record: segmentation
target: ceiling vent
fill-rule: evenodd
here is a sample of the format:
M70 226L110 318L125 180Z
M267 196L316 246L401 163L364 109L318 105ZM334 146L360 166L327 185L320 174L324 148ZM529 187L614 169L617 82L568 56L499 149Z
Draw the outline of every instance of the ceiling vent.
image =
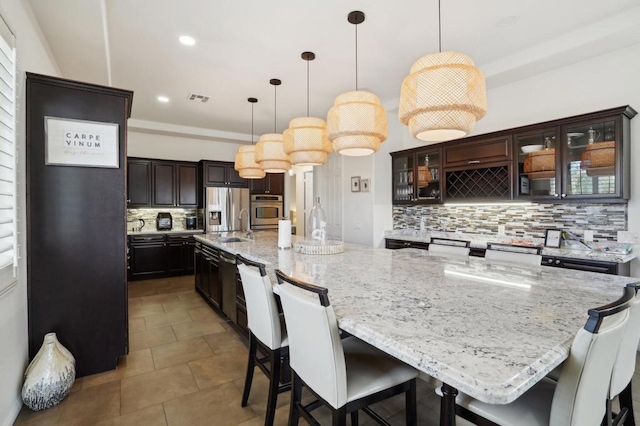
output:
M188 96L188 100L195 101L199 101L205 103L209 100L209 96L202 95L200 94L190 93Z

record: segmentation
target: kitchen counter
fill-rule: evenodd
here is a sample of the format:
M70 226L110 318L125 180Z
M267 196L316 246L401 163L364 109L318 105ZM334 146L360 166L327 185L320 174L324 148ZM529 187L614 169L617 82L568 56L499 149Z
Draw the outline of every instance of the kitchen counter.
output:
M330 300L341 328L439 380L486 402L502 404L511 402L566 359L575 333L585 324L588 309L614 301L622 295L622 287L633 279L618 276L543 267L512 267L504 265L492 265L481 258L461 258L437 256L426 251L413 249L391 250L346 244L344 253L333 255L308 255L277 249L277 234L260 232L253 241L222 243L218 241L219 235L195 235L196 241L264 263L271 281L275 283L275 268L302 280L329 288ZM245 237L242 233L227 236Z
M471 241L471 248L486 250L488 242L515 244L512 240L526 240L515 237L491 235L462 234L458 233L432 232L408 231L404 230L385 231L385 238L409 241L413 241L429 243L431 237L436 237L466 240ZM586 247L582 248L561 248L557 249L544 247L541 255L550 256L589 260L594 260L619 263L623 264L629 262L638 256L635 253L623 254L616 254L593 251ZM544 243L544 239L525 239L539 245Z
M146 230L141 231L136 231L128 230L126 235L138 235L142 236L146 235L171 234L204 234L204 229L186 230L185 229L179 230L159 230L161 231L155 230Z

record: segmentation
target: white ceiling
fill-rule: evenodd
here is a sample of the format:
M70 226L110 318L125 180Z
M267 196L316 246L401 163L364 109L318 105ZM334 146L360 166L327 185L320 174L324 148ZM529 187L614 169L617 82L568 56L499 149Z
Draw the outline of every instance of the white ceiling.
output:
M354 89L354 27L345 19L351 10L363 10L367 20L358 27L360 87L376 93L389 110L396 109L401 83L415 59L438 50L437 0L269 0L29 0L34 12L64 77L134 90L133 117L140 127L162 127L149 121L218 131L229 140L246 138L242 134L250 133L250 105L245 99L256 96L260 102L255 106L256 135L274 131L274 95L268 79L279 78L284 82L278 89L278 132L282 132L292 118L306 114L306 64L299 56L305 50L316 52L316 60L311 63L311 116L325 117L337 94ZM442 50L457 50L470 55L485 73L490 88L640 41L638 0L549 0L527 1L499 0L442 0ZM193 92L210 96L209 103L187 101L187 95ZM196 39L196 46L186 47L178 43L178 36L187 34ZM500 21L513 16L519 17L514 25L501 26ZM172 101L162 105L155 98L166 94ZM203 137L215 136L215 132L200 131Z

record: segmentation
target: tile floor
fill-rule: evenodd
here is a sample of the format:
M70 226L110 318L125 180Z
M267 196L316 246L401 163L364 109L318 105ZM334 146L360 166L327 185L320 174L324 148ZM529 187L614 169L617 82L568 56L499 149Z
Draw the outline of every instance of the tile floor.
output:
M130 354L120 359L116 370L77 379L71 393L61 404L46 411L32 412L24 406L15 424L42 425L131 425L138 426L173 425L258 426L264 424L268 381L257 368L248 406L243 409L240 405L245 373L247 352L246 343L224 320L207 305L193 289L193 276L132 282L129 285L129 308ZM434 383L418 380L418 424L427 426L439 424L439 399L434 392ZM404 396L399 396L373 406L374 410L394 425L404 425ZM287 425L289 396L285 393L279 396L275 424ZM329 410L321 408L313 412L323 424L331 424ZM360 425L375 424L365 413L360 414ZM640 384L640 373L633 378ZM640 401L635 411L640 414ZM461 419L459 425L469 424Z

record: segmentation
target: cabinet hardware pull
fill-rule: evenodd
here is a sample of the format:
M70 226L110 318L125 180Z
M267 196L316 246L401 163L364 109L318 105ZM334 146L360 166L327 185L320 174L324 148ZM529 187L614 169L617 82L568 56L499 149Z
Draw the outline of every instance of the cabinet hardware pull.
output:
M561 194L561 197L564 198L568 195L566 194Z
M130 203L131 201L131 199L127 199L127 203Z
M554 192L554 197L558 198L559 196L559 194L555 193Z
M468 164L479 164L482 162L479 160L472 160L474 161L469 161Z
M555 264L558 265L562 262L559 260L555 260Z

